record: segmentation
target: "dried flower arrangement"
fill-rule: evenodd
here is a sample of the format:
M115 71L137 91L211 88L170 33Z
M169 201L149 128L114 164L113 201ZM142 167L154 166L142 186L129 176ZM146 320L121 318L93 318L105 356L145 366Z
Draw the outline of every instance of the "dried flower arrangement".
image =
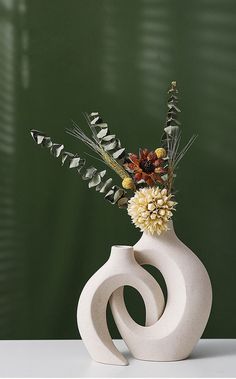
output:
M173 199L173 187L177 166L196 138L196 134L192 136L187 144L180 150L181 133L180 124L177 118L179 112L178 103L178 91L174 80L169 90L168 109L164 132L161 139L160 146L153 151L146 149L139 149L139 154L127 153L116 136L110 132L108 125L97 112L84 114L93 137L89 138L77 124L73 121L73 128L66 131L83 142L98 155L101 161L118 174L122 181L122 188L113 184L111 178L105 179L106 170L99 171L94 167L86 167L86 160L78 155L65 151L64 145L51 142L51 138L37 130L31 130L31 134L36 143L49 149L52 155L57 158L61 156L62 166L68 161L68 167L73 169L81 175L83 180L87 180L89 188L94 188L99 192L104 194L105 199L121 208L126 208L135 226L152 234L168 230L168 222L172 216L176 203Z

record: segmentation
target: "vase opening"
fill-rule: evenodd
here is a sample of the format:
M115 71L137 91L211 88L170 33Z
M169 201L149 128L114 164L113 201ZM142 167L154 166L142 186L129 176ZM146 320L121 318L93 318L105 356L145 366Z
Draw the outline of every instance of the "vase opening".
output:
M113 247L117 249L118 250L133 250L133 246L127 245L114 245Z
M128 262L135 261L134 254L133 246L123 245L113 245L111 249L110 259L114 260L114 259L118 262L124 261Z

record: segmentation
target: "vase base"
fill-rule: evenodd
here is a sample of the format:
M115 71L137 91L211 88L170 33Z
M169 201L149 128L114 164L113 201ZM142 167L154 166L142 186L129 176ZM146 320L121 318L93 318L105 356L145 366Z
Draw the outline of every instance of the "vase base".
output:
M106 361L95 359L94 358L92 359L98 363L106 365L117 366L128 366L129 364L128 360L124 358L124 360L116 361Z
M134 358L138 360L146 361L159 362L173 362L185 360L189 358L190 354L180 357L172 357L174 358L169 357L163 358L165 357L148 357L133 355L133 359Z

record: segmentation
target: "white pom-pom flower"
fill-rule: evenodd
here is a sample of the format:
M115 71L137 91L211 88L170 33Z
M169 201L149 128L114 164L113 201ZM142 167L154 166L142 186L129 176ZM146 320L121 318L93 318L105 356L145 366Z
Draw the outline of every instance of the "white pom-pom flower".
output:
M174 208L177 203L170 199L174 196L170 194L168 196L166 188L161 190L159 187L145 187L135 192L135 195L129 200L128 209L128 213L131 217L133 223L142 231L146 231L152 234L158 233L156 234L160 235L164 231L168 231L168 222L171 218L173 214L172 211L176 209Z

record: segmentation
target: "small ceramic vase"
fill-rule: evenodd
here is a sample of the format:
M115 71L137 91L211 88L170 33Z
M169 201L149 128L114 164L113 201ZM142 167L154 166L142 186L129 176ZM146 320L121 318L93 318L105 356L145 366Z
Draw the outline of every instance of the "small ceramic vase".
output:
M121 335L128 347L134 357L142 360L165 361L170 361L181 360L187 358L200 338L204 330L209 317L212 301L212 292L211 283L207 272L204 266L195 254L178 239L176 235L171 221L170 229L159 236L145 233L134 247L136 261L141 265L146 264L155 266L161 273L165 280L167 288L167 302L163 314L151 325L141 326L134 322L130 316L125 306L122 287L115 291L110 300L111 307L114 319ZM147 316L149 320L152 312L152 306L146 308ZM156 295L156 298L161 295L157 293L150 296Z
M113 246L111 250L110 259L89 279L82 292L79 300L77 314L78 326L81 336L86 347L91 356L94 360L102 363L118 365L128 365L127 360L117 349L113 343L108 328L106 318L106 311L109 300L113 292L125 285L133 286L141 295L144 301L147 312L146 321L148 325L152 325L159 318L163 311L164 305L164 299L161 288L152 276L138 264L134 257L133 247L129 246ZM131 318L128 322L127 328L132 331L133 320ZM115 297L113 302L114 306L118 304ZM123 330L123 325L119 324L122 331L126 334L127 332ZM117 317L121 316L119 311ZM131 326L128 325L131 320Z

